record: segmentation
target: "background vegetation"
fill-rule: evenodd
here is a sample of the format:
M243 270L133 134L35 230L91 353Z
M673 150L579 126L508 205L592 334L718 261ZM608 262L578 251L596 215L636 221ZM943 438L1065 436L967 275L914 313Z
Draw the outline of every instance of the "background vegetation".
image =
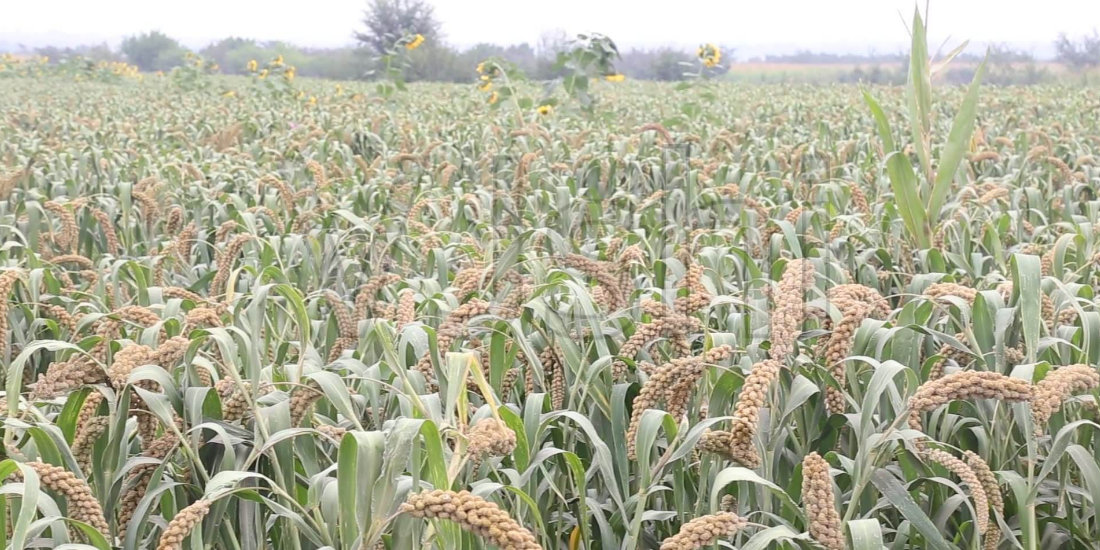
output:
M615 41L600 34L577 36L554 61L556 79L533 83L504 58L486 57L470 68L478 84L406 82L428 37L407 33L373 55L381 69L371 83L302 78L284 53L257 60L244 76L219 74L211 57L193 54L161 76L126 63L0 59L0 439L0 545L15 549L579 549L1090 549L1100 537L1100 303L1099 92L1081 86L982 87L994 68L992 58L976 62L967 86L944 85L957 50L933 57L920 14L914 14L906 86L741 86L722 81L722 49L705 43L683 68L692 78L676 84L623 79Z
M572 38L563 32L545 34L537 43L503 46L485 43L461 49L447 44L431 5L421 0L369 0L360 28L349 32L359 46L339 48L305 48L282 42L269 42L233 37L218 40L194 52L216 62L224 74L247 74L247 62L282 55L305 76L347 80L371 78L377 68L375 58L396 39L407 34L422 34L428 43L411 57L407 80L470 83L478 77L469 68L484 59L495 56L507 60L534 80L551 80L561 75L554 62L558 54L568 49ZM810 83L863 82L900 85L906 81L908 57L905 52L870 55L838 55L806 51L750 59L741 64L729 63L735 51L725 46L729 80L750 83ZM994 44L988 84L1023 85L1066 80L1084 83L1097 80L1096 70L1100 65L1100 35L1094 34L1080 37L1061 35L1055 41L1057 56L1053 63L1037 61L1031 54ZM76 48L38 48L32 53L58 61L80 55L96 61L128 62L147 72L163 71L182 64L186 47L157 30L128 37L115 52L105 45ZM661 81L685 80L685 62L690 63L694 53L668 48L632 49L621 52L620 69L628 78ZM969 82L980 56L964 55L945 78L950 83Z

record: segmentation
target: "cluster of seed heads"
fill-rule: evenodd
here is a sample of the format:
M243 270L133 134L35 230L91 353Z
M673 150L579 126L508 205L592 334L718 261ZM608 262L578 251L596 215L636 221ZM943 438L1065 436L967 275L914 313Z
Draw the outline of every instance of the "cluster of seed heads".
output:
M825 345L824 359L833 377L842 389L845 383L846 375L845 362L851 351L857 329L867 317L876 316L880 318L890 315L890 308L876 290L860 285L842 285L829 290L826 297L841 311L842 319L835 326ZM833 414L839 414L845 411L847 403L844 392L840 389L829 386L826 390L826 400L827 410Z
M221 316L216 309L207 307L197 307L192 309L185 314L185 322L186 326L194 328L205 328L218 327L222 326Z
M127 529L140 502L146 494L149 483L158 467L156 463L144 463L134 466L128 473L124 487L130 488L123 495L119 505L118 525ZM167 434L162 437L154 440L143 448L142 457L164 461L179 442L173 434Z
M644 312L652 317L651 321L637 326L634 333L619 348L618 357L624 357L633 358L649 343L663 337L675 341L685 341L690 334L700 330L701 324L698 318L673 311L664 304L650 300L644 300L641 306ZM617 358L612 365L613 377L618 380L625 376L627 367L625 362Z
M231 377L228 376L219 380L213 387L218 394L221 400L223 420L230 421L237 420L245 417L249 411L249 406L248 396L251 392L251 382L242 380L243 388L239 387ZM262 395L271 392L271 384L261 384L260 393Z
M598 284L597 289L593 291L593 297L600 305L611 311L620 309L626 305L626 295L622 286L620 271L621 266L616 262L603 262L595 260L576 254L569 254L562 258L562 264L566 267L575 269L596 280Z
M466 333L468 323L471 319L489 313L490 307L488 302L478 299L474 299L460 306L451 312L440 326L436 334L438 348L441 354L445 354L450 349L451 345ZM416 368L424 377L428 384L430 389L435 388L435 377L432 365L431 354L426 354L417 364Z
M1049 372L1044 379L1037 383L1034 388L1034 394L1031 406L1034 420L1035 430L1040 434L1051 417L1061 408L1064 401L1076 393L1093 390L1100 386L1100 373L1092 366L1081 364L1063 366Z
M974 452L965 450L964 455L966 462L976 477L984 492L990 507L997 514L1003 516L1005 511L1003 498L997 478L990 468L987 462ZM1000 544L1001 533L995 518L991 518L984 536L983 545L983 550L996 550Z
M555 410L559 410L563 408L565 396L565 366L561 358L561 352L553 346L548 345L539 353L539 359L544 369L545 374L550 380L551 407Z
M679 419L685 414L689 399L694 392L698 380L709 366L728 359L734 353L730 346L724 345L713 348L698 356L675 359L657 369L645 383L633 402L632 414L626 437L628 448L628 456L633 459L636 451L636 433L643 412L663 401L669 414L674 418Z
M160 539L156 550L182 550L184 541L210 511L210 502L205 500L198 500L178 512L168 524Z
M709 305L712 297L702 282L702 278L704 270L702 264L692 263L685 276L678 285L679 288L688 290L688 294L675 298L675 312L685 315L697 312Z
M102 368L93 361L87 360L87 358L75 356L66 361L52 363L45 374L40 374L31 394L31 400L50 399L57 396L87 384L95 384L104 382L107 378Z
M465 491L458 492L443 490L435 490L428 492L411 494L399 508L399 512L421 519L437 519L450 520L465 530L484 539L501 550L542 550L532 533L518 523L494 503Z
M86 481L60 467L40 462L27 462L23 464L32 469L38 475L41 485L65 497L67 504L67 515L75 520L86 523L94 528L106 537L110 536L109 527L101 507ZM22 477L21 471L17 471L14 475L18 478Z
M218 268L214 278L210 284L209 296L217 296L227 292L225 286L231 273L233 265L244 246L252 237L246 234L242 234L237 236L231 241L226 246L219 256L218 261Z
M771 357L782 360L793 355L795 343L800 333L805 314L804 293L814 285L814 267L808 260L799 259L788 262L779 283L775 298L776 304L771 316L770 327L771 348L769 352Z
M302 420L308 412L312 405L318 401L324 395L311 380L310 384L297 388L292 394L290 400L290 408L291 426L296 427L300 425Z
M1033 399L1033 387L1028 381L1010 377L996 372L980 371L960 371L923 383L908 401L909 415L908 423L912 429L922 430L921 413L930 411L955 400L992 399L1008 402L1027 402Z
M79 429L70 447L73 455L82 472L90 476L93 456L93 447L101 435L106 432L111 419L107 416L97 416L79 424Z
M370 316L372 309L378 305L377 294L383 287L399 282L402 279L398 275L391 273L386 273L373 277L360 287L356 296L355 307L356 316L361 320L366 319Z
M677 534L667 538L661 543L660 550L696 550L713 545L716 541L731 537L746 525L747 521L731 512L726 511L697 517L682 525Z
M7 317L8 309L8 299L14 287L15 282L20 280L22 273L17 270L9 270L0 275L0 355L3 355L6 349L8 338L8 321Z
M770 387L779 375L782 365L778 359L766 359L754 365L743 385L736 404L731 425L728 454L733 460L749 468L757 468L760 464L760 458L756 450L754 438L759 426L759 410L765 406Z
M841 519L836 508L832 479L828 462L814 451L803 459L802 500L811 537L828 550L843 550L846 546Z
M937 300L950 296L960 299L968 303L972 303L976 297L977 293L975 289L962 285L954 283L935 283L928 286L924 291L924 295L930 298Z
M945 343L940 348L938 354L940 358L933 366L930 371L928 376L928 380L934 380L940 378L943 374L948 361L953 361L960 366L964 366L969 362L970 354L959 349L951 344ZM959 333L954 337L960 341L965 341L965 333Z
M466 435L468 442L468 450L475 472L485 456L509 456L515 448L517 443L516 434L501 422L491 417L482 419L471 426Z
M976 515L975 522L979 534L985 534L989 526L989 502L983 484L969 465L962 460L941 449L926 449L923 453L923 459L939 464L957 476L967 487L974 502L974 507Z

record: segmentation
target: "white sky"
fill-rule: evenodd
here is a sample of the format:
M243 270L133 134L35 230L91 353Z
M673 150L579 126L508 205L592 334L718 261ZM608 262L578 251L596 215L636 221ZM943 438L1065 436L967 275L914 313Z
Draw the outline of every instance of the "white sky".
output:
M741 56L767 51L788 51L798 47L840 52L895 51L906 41L898 11L911 18L914 0L712 0L691 2L659 0L431 0L448 42L463 47L479 42L536 43L541 33L562 30L572 33L597 30L614 38L622 47L691 46L704 41L738 47ZM59 44L64 45L106 41L115 45L124 36L156 28L195 48L229 35L268 40L278 39L309 46L337 46L352 43L351 34L358 26L366 0L6 0L0 14L0 46ZM930 27L933 50L948 36L954 44L966 38L976 43L1004 41L1044 55L1060 30L1079 36L1100 25L1100 0L932 0Z

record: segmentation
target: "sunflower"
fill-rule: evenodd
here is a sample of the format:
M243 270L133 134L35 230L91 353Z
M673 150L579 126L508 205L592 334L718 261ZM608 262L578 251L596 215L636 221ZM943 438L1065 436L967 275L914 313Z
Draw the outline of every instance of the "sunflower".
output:
M488 91L492 88L492 82L489 80L484 80L483 83L478 86L478 89L483 92Z
M604 75L604 79L609 82L614 82L616 83L625 81L625 75L617 73L617 74Z
M266 79L269 73L269 70L265 68L259 73L258 78L262 80L262 79Z
M282 66L284 62L284 59L282 55L278 55L275 59L271 64L274 66L279 67L277 66Z
M552 113L553 109L552 105L547 104L543 104L537 108L537 112L541 115L548 115Z
M293 81L296 75L296 68L290 65L284 73L284 76L287 81Z
M476 66L476 70L479 74L484 73L485 67L485 62L481 62Z
M493 91L489 97L488 100L488 104L492 105L496 103L499 98L499 96L498 92L494 91Z
M258 62L254 59L247 62L247 70L251 73L255 73L258 69Z
M721 51L717 46L711 43L698 47L697 55L705 66L708 68L716 67L721 61Z
M405 46L407 50L413 50L421 46L425 41L425 37L421 34L416 34L410 42L408 42Z

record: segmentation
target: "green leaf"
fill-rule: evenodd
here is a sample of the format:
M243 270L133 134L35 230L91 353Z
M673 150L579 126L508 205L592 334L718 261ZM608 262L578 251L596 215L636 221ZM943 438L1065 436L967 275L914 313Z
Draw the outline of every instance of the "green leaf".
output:
M936 224L958 167L969 147L976 118L980 84L985 72L988 57L988 53L977 69L959 111L954 119L947 142L942 151L934 185L927 204L927 216L932 224Z
M852 550L882 550L884 546L883 536L880 523L877 519L860 519L848 521L846 525L851 536Z
M1041 281L1041 264L1039 256L1020 254L1014 254L1011 263L1013 278L1013 294L1011 303L1017 304L1022 319L1023 331L1027 352L1028 362L1035 362L1040 333L1040 328L1043 321L1041 302L1042 290L1040 285Z
M930 141L931 125L931 87L930 64L927 48L926 28L918 9L915 7L911 32L912 37L907 94L913 143L925 175L931 177L931 168L930 153L927 148Z
M888 501L921 533L929 547L939 550L953 550L951 546L944 538L937 527L912 498L903 485L888 471L884 469L879 469L872 475L872 482Z
M888 119L876 100L866 90L862 90L864 99L870 109L878 127L878 132L887 153L886 164L888 175L898 208L908 233L921 249L928 249L931 241L926 228L924 205L920 199L917 178L907 157L896 149L891 133Z

